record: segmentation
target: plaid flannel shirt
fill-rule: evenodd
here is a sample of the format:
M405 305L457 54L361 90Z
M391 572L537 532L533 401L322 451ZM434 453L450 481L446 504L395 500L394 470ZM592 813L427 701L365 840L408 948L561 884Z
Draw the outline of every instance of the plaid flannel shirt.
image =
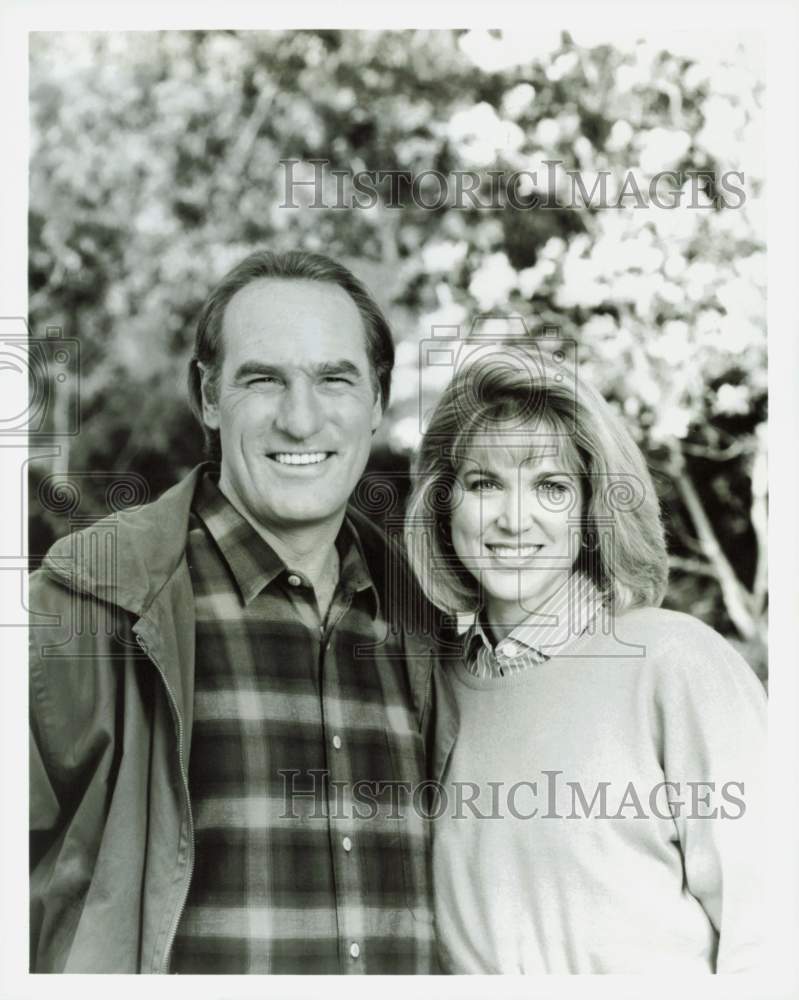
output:
M388 631L354 526L346 520L339 535L340 580L325 624L320 621L313 590L301 574L289 568L226 499L206 473L196 494L188 546L197 617L195 707L189 774L197 856L189 895L174 945L172 971L193 973L427 973L434 971L427 822L412 805L413 790L424 778L424 749L396 639Z

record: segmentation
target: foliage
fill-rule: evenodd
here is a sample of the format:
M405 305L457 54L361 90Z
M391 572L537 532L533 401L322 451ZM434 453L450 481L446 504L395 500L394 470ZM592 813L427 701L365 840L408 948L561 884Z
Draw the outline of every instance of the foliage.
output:
M200 457L200 439L185 411L183 380L198 307L213 282L236 260L255 247L318 249L348 262L372 286L390 316L399 340L394 400L379 443L399 467L418 439L419 386L437 388L419 368L419 343L438 324L467 328L480 312L518 313L534 328L553 323L579 343L579 367L626 415L662 486L676 567L670 601L749 641L763 641L765 598L765 274L760 69L755 45L722 35L701 44L691 32L620 44L580 31L511 36L477 31L299 31L36 34L31 43L30 309L33 329L56 324L81 341L82 429L57 471L92 469L141 472L159 490ZM392 205L389 184L370 208L313 208L313 187L286 189L288 158L296 179L314 179L314 160L328 160L323 201L335 204L338 183L331 171L475 172L488 185L493 171L537 171L537 183L520 182L517 207L419 206L406 188ZM641 191L664 169L684 173L660 188L681 200L675 209L642 204L633 190L615 208L575 205L574 170L589 193L605 170L609 201L617 200L632 172ZM32 522L31 550L40 552L64 521L44 510ZM745 193L723 204L719 178L727 171L744 171L734 182ZM439 182L431 175L416 193L432 203ZM714 180L691 180L686 171L711 171ZM34 483L51 469L34 462Z

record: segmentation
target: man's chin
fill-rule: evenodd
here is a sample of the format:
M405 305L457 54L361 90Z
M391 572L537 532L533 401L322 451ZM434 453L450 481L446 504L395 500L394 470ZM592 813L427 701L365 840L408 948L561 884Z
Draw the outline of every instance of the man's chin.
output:
M343 517L346 507L346 503L334 507L329 504L309 503L306 495L304 503L288 503L277 506L273 505L259 507L256 512L258 519L265 527L278 529L282 527L288 530L298 530L305 527L309 528L329 523Z

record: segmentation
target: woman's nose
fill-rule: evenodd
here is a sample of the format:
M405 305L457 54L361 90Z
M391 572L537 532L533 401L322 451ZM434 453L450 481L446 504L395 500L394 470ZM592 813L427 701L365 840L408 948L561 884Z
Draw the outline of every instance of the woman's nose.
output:
M518 490L507 490L503 498L502 508L499 515L498 521L501 528L509 533L518 535L524 532L533 525L538 507L534 496L529 492Z

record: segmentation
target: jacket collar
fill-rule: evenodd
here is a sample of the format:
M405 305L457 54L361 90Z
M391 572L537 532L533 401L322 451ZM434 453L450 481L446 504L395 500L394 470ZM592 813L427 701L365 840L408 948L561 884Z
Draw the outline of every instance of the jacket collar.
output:
M89 527L58 540L45 557L43 568L69 588L117 606L139 617L144 615L166 582L173 574L184 557L191 505L199 478L205 466L201 464L154 502L105 517Z

